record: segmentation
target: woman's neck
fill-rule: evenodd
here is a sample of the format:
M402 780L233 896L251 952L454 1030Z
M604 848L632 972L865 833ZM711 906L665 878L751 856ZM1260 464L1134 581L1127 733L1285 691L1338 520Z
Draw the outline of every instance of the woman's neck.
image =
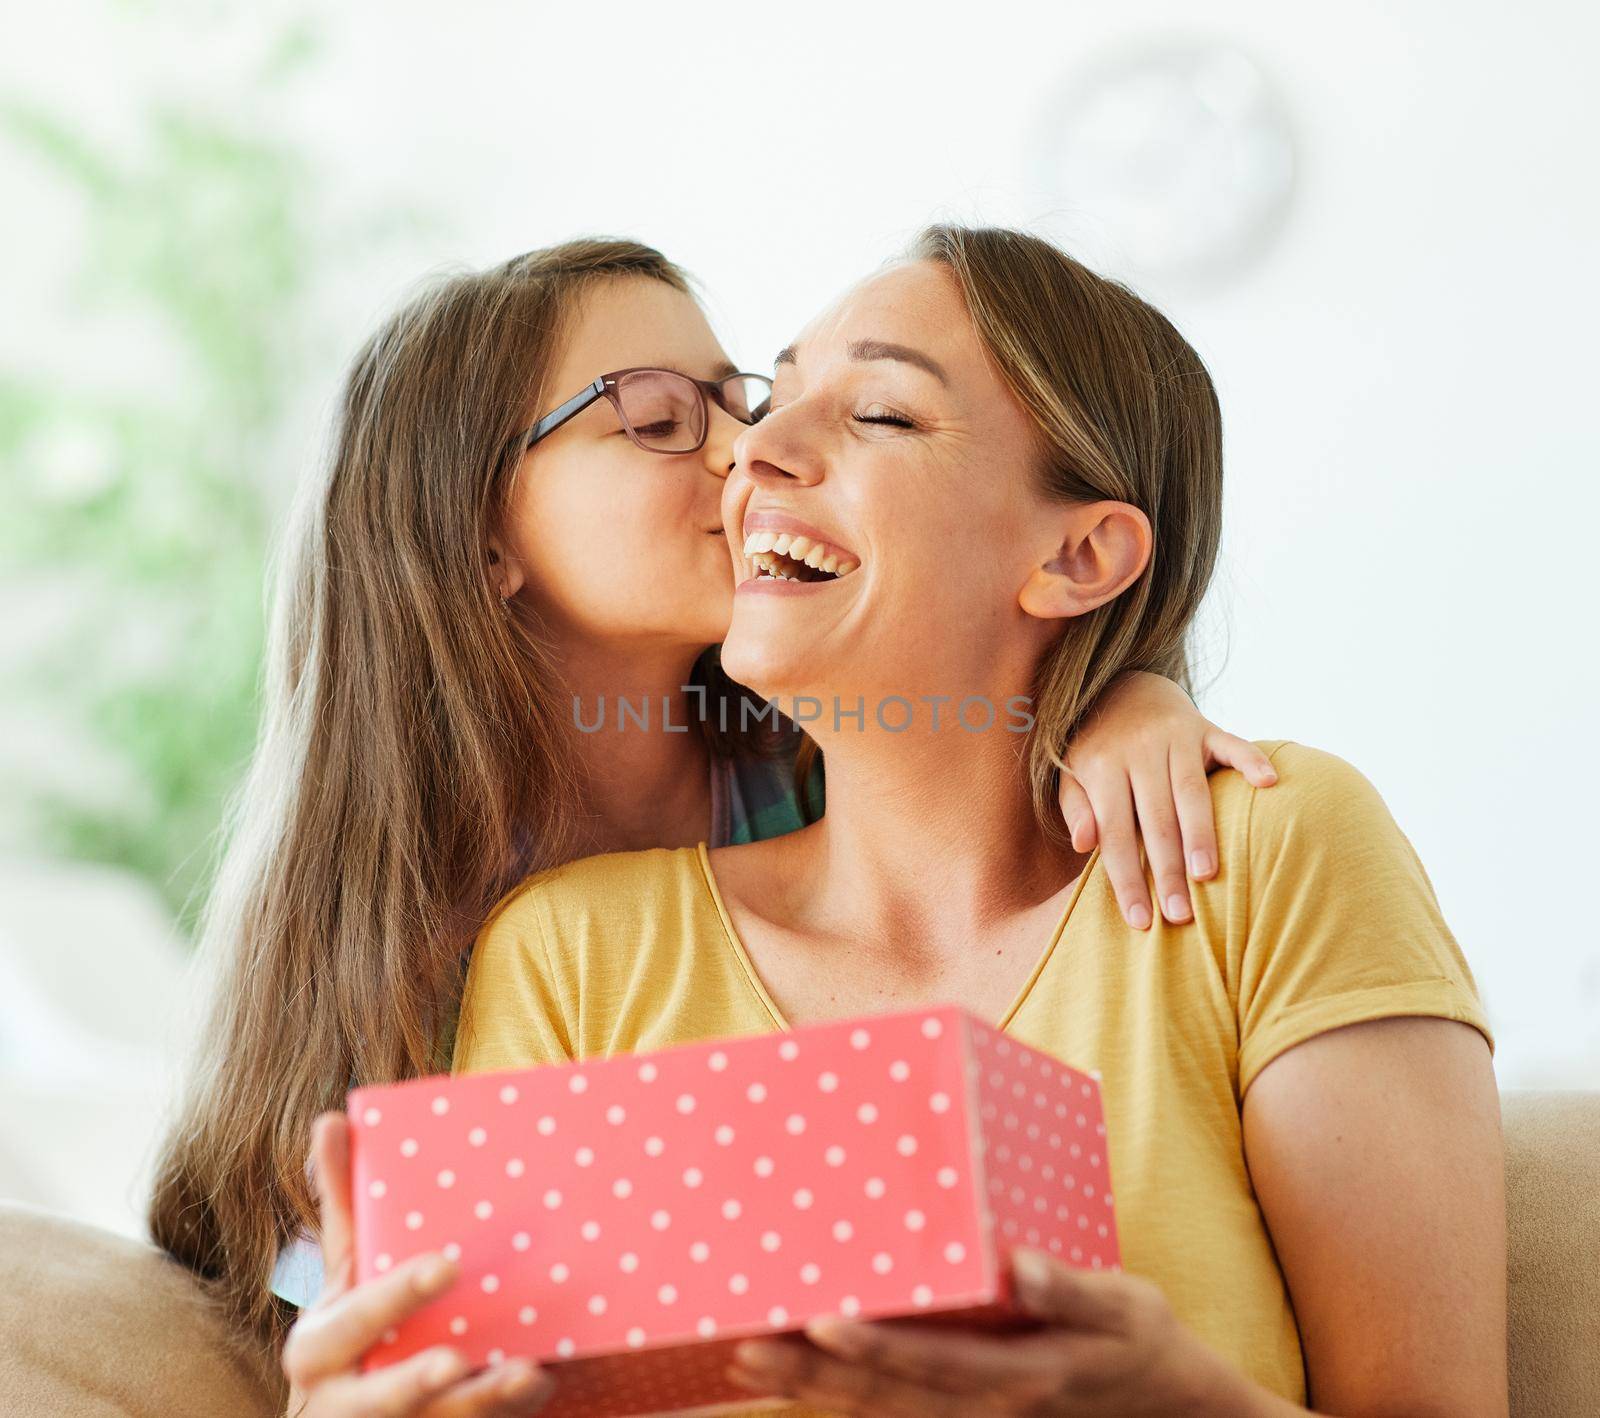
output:
M684 690L700 652L680 646L652 647L591 645L561 647L562 687L571 702L565 720L582 776L575 855L691 845L709 836L711 824L710 753L698 723L699 705Z
M996 928L1058 895L1081 871L1088 857L1050 843L1038 825L1025 768L1026 737L995 727L979 734L949 724L937 730L918 726L905 732L820 733L827 769L827 812L807 833L798 864L807 880L795 888L810 897L805 916L816 928L841 935L869 932L924 942L931 953L970 951L973 934Z

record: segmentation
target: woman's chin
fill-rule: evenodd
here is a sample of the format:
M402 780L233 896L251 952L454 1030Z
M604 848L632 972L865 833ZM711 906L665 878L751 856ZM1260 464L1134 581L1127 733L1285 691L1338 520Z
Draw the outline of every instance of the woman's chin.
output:
M815 673L807 671L805 662L793 645L771 645L751 642L747 637L741 637L736 625L720 649L720 662L728 675L767 701L780 701L780 707L798 694L816 694L813 684Z

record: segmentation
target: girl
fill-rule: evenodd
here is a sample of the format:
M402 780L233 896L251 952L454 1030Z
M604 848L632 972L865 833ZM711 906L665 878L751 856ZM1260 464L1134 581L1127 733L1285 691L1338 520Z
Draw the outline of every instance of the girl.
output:
M740 715L756 699L722 673L714 649L729 621L732 587L718 504L736 436L759 414L767 382L738 372L719 345L680 271L657 252L628 241L584 241L531 253L487 272L455 277L422 294L377 332L355 360L344 394L328 476L305 507L282 578L265 727L207 918L203 948L221 977L186 1099L162 1151L149 1216L154 1239L205 1279L244 1328L275 1350L300 1305L322 1292L321 1334L371 1310L340 1273L325 1290L310 1240L279 1250L317 1222L305 1164L309 1124L354 1082L398 1079L447 1069L466 950L498 900L527 874L582 856L630 848L748 841L792 831L820 810L821 771L798 760L799 735ZM1202 853L1198 876L1217 869L1203 772L1222 761L1271 778L1260 752L1201 720L1175 684L1144 673L1110 685L1097 726L1074 742L1060 802L1080 844L1100 835L1121 864L1130 914L1150 923L1133 824L1137 811L1165 909L1185 911L1184 851ZM489 1402L492 1373L441 1389L454 1412ZM695 732L647 731L616 713L619 695ZM347 1343L337 1403L367 1401ZM303 1369L302 1396L328 1375Z
M958 999L1014 1037L1101 1076L1125 1274L1077 1272L1045 1252L1018 1253L1015 1279L1043 1329L1021 1339L916 1326L817 1322L804 1340L746 1342L734 1375L754 1391L804 1403L795 1413L1151 1415L1405 1414L1505 1418L1505 1257L1501 1145L1487 1026L1472 978L1415 854L1368 781L1342 759L1282 740L1265 745L1283 780L1269 796L1227 772L1210 784L1229 871L1195 887L1192 920L1162 925L1151 950L1122 921L1099 861L1056 831L1054 753L1088 698L1130 665L1181 673L1188 629L1210 577L1220 535L1220 417L1207 371L1169 322L1129 292L1018 232L932 229L907 260L852 290L781 355L770 413L742 434L722 507L739 580L722 658L731 674L767 696L865 697L867 732L817 721L829 764L827 816L794 833L749 845L596 856L537 876L498 909L473 950L454 1061L458 1072L525 1065ZM873 710L910 685L934 685L999 704L1030 694L1036 716L1024 756L1003 732L975 733L923 716L879 732ZM820 1163L826 1139L797 1139L772 1184L781 1196ZM835 575L799 571L774 534L823 545Z

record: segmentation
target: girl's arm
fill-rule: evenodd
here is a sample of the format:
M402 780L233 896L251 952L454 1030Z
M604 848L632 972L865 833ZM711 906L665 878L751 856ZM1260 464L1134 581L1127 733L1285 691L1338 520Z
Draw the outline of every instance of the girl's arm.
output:
M1067 771L1061 773L1060 804L1075 850L1086 853L1099 843L1105 868L1125 919L1135 929L1148 929L1154 918L1140 850L1141 834L1165 919L1174 924L1189 920L1192 913L1186 876L1203 881L1214 875L1220 862L1207 773L1217 767L1236 767L1254 787L1270 787L1277 779L1271 763L1253 743L1226 732L1204 717L1177 683L1157 674L1129 670L1118 676L1066 748Z

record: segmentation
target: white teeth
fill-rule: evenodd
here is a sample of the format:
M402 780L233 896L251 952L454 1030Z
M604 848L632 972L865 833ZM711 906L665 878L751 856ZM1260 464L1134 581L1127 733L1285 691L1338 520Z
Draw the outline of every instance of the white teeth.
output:
M758 575L795 582L808 580L798 575L796 562L831 577L841 578L858 569L860 563L848 555L829 551L826 545L803 536L765 532L753 532L744 539L744 552L753 562Z

